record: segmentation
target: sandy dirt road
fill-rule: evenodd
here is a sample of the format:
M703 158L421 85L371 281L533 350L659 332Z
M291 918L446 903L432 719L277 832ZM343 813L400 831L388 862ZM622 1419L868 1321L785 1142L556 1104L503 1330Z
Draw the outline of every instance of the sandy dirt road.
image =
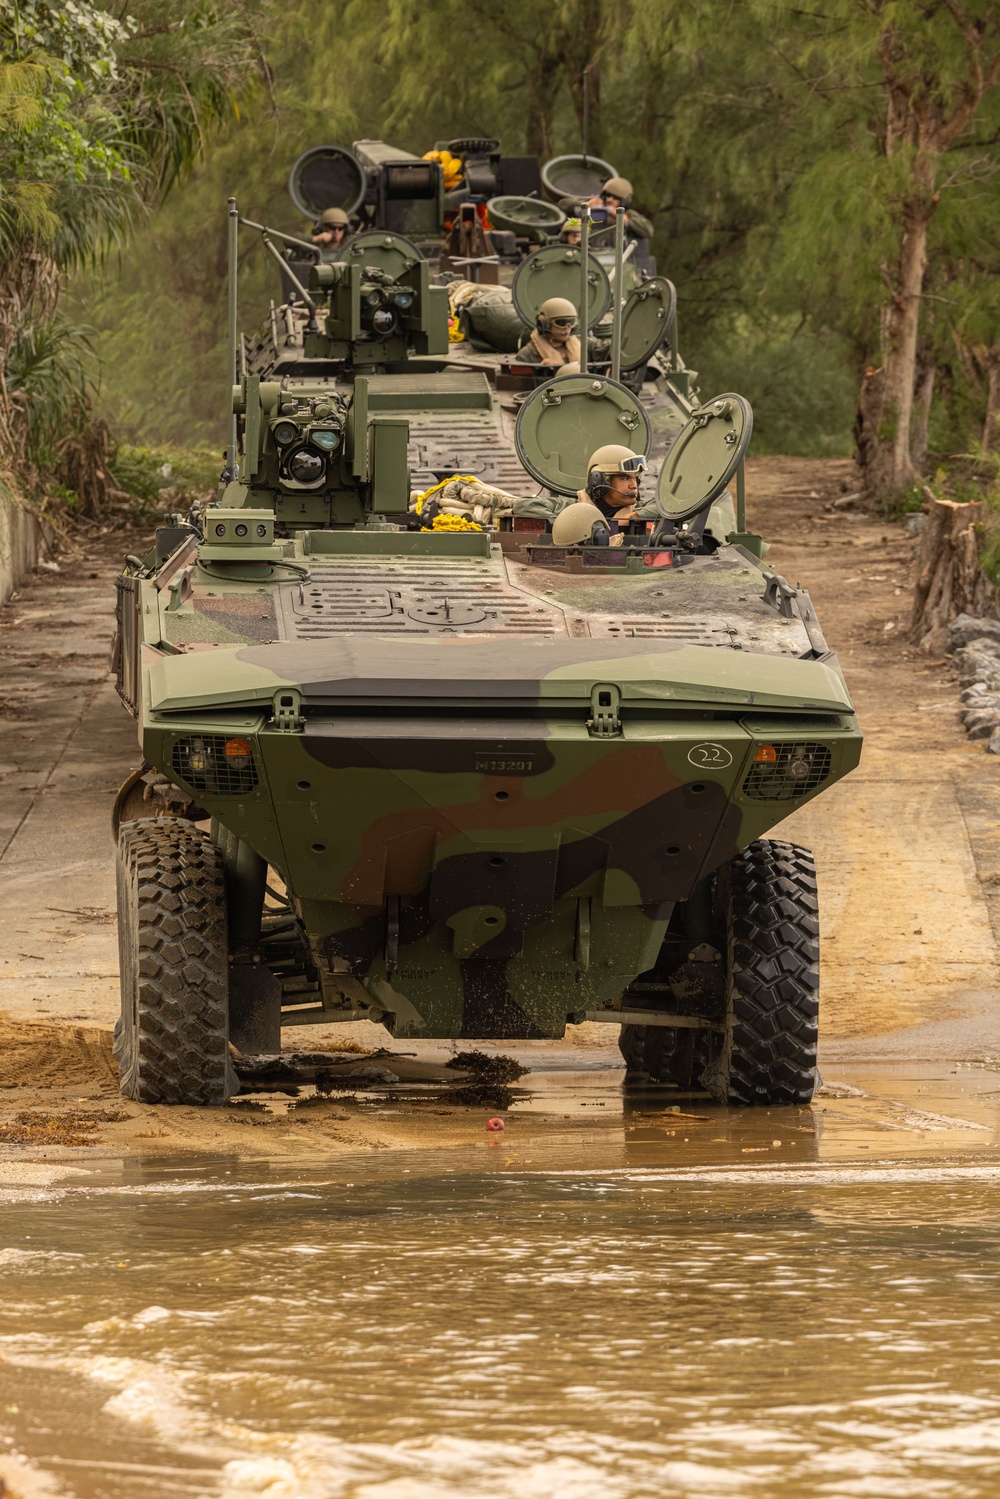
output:
M914 545L899 527L828 507L853 481L852 465L840 460L765 459L748 466L749 522L773 543L769 562L811 590L828 639L841 656L867 738L861 769L789 820L780 833L813 845L820 873L824 928L822 1063L826 1077L846 1078L848 1091L817 1106L842 1120L841 1138L851 1139L873 1109L886 1120L935 1113L935 1104L967 1084L988 1110L994 1059L1000 1059L1000 764L966 741L958 723L956 686L949 664L916 653L905 641ZM0 708L0 1148L48 1154L82 1149L81 1139L123 1151L232 1150L245 1154L436 1143L444 1145L481 1136L484 1109L449 1105L434 1113L426 1099L374 1112L362 1077L356 1103L335 1100L307 1112L286 1098L219 1111L143 1108L118 1098L109 1037L118 1006L113 857L109 814L116 788L139 760L133 725L120 706L105 669L121 543L107 556L87 556L55 573L38 573L0 613L3 686ZM565 1129L567 1116L621 1120L619 1057L608 1027L585 1026L559 1046L537 1043L511 1048L532 1070L524 1113L526 1129ZM387 1043L382 1029L364 1025L308 1034L309 1047L335 1032L369 1048ZM993 1132L966 1112L958 1142L982 1144ZM446 1044L417 1047L424 1062L441 1065L453 1049ZM738 1138L756 1129L744 1119Z

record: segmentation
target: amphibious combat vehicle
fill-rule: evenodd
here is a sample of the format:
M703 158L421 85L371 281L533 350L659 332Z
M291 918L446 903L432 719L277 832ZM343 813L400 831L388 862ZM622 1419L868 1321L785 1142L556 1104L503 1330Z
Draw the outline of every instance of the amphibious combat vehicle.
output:
M856 766L862 742L845 683L806 594L769 569L743 515L743 462L753 423L749 403L731 393L699 406L674 442L657 478L658 521L617 547L501 528L450 533L411 529L408 417L389 376L353 371L350 382L245 373L233 391L229 481L217 504L159 533L145 558L130 558L118 582L117 689L137 723L144 763L116 802L122 1009L114 1043L125 1094L147 1102L222 1103L239 1087L231 1053L274 1053L286 1027L373 1018L396 1037L555 1038L581 1020L616 1024L631 1072L742 1104L805 1103L814 1091L818 1004L818 908L809 851L761 836ZM538 487L569 498L584 487L589 453L614 441L642 453L652 435L644 405L622 382L595 373L551 380L525 395L514 433L521 463ZM361 273L335 279L332 318L360 319ZM707 531L709 509L730 484L736 489L736 525L723 539ZM397 324L432 314L393 302ZM419 290L425 262L407 270Z

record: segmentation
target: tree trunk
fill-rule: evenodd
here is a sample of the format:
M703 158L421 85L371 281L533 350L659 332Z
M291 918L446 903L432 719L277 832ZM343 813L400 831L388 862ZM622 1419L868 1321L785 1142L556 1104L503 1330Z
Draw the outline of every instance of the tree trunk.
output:
M997 591L980 568L981 543L977 527L982 523L985 507L980 503L963 504L937 499L927 490L929 500L924 529L920 541L911 630L912 639L927 651L940 652L944 647L948 623L963 612L979 617L997 618Z
M922 196L906 204L897 286L885 318L883 349L884 386L870 465L864 471L865 492L882 507L911 483L915 477L910 455L911 431L922 291L927 262L927 231L935 207Z
M1000 450L1000 347L993 346L990 350L986 360L987 378L987 407L983 433L983 447L990 452Z
M560 66L560 58L544 53L536 58L532 77L528 81L533 106L528 118L526 128L526 154L538 156L543 162L549 160L554 154L552 143L551 117Z
M884 384L884 370L868 366L863 374L858 396L854 426L855 448L855 457L863 476L869 471L874 459L877 443L878 422L882 404Z
M912 466L917 476L925 472L929 439L929 426L936 374L936 368L931 349L923 349L919 357L911 428L910 453Z

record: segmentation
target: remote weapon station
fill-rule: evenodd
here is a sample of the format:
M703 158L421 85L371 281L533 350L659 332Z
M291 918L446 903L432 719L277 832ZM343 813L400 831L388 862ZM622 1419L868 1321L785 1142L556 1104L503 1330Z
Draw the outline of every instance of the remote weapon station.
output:
M538 385L518 407L518 459L547 495L569 501L547 535L496 528L448 532L409 528L408 418L391 374L366 374L358 351L378 340L431 341L438 313L423 261L373 279L362 260L315 268L303 372L264 379L245 364L232 390L226 482L218 503L159 532L146 557L130 557L118 582L117 689L137 724L143 762L116 801L122 1010L114 1044L124 1093L138 1101L219 1104L237 1092L239 1056L277 1052L283 1028L369 1018L398 1037L556 1038L580 1020L617 1024L630 1071L735 1104L806 1103L814 1090L818 1011L818 907L809 850L761 836L855 767L862 743L847 690L806 594L769 569L743 515L743 464L753 421L748 402L729 392L698 406L671 447L656 482L656 520L628 531L608 521L590 454L611 443L628 452L616 471L640 478L651 431L642 403L613 373L568 375ZM709 510L730 484L736 490L736 526L723 538L705 528ZM230 204L230 363L240 369L235 300L236 209ZM354 349L349 379L322 370L333 344Z

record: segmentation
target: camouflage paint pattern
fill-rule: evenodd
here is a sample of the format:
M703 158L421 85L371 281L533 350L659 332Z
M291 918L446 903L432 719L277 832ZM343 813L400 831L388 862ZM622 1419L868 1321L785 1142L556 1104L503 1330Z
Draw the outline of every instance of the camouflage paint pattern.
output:
M169 610L170 588L143 581L142 745L145 757L179 781L217 820L279 869L302 917L331 1018L381 1010L393 1015L396 1035L559 1036L570 1014L607 1006L637 974L652 966L674 904L687 898L694 883L857 764L861 740L837 662L649 639L552 638L511 640L498 623L494 639L472 630L430 631L417 638L360 637L348 628L326 639L249 640L259 619L268 631L283 629L282 601L302 586L269 565L262 580L221 579L218 566L192 570L187 598ZM831 758L821 786L783 801L756 800L744 787L759 746L805 742L825 745ZM202 735L244 738L252 750L255 785L218 795L178 774L174 746ZM399 545L435 553L434 578L475 561L512 591L512 562L480 538L403 536ZM597 628L604 594L612 608L654 586L648 574L566 582L581 618ZM354 544L343 538L342 567L363 556L366 580L399 568L391 536L359 534ZM613 690L621 731L604 736L593 732L595 693ZM177 640L179 620L233 640ZM301 535L285 559L308 566L311 542ZM546 603L561 632L568 629L564 604ZM291 697L291 722L278 723L282 695Z

